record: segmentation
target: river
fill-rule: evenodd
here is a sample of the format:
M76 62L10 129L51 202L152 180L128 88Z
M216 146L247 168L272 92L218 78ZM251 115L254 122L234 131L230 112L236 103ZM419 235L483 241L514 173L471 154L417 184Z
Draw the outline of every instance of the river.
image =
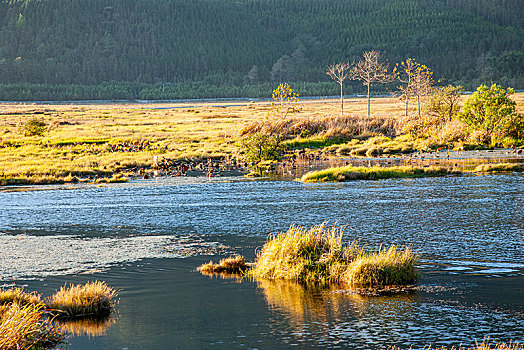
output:
M524 175L515 173L502 175L475 175L306 185L298 182L269 179L249 180L238 177L208 178L195 177L140 180L100 187L63 185L15 188L3 188L0 194L0 284L7 286L22 285L48 296L66 283L80 283L101 279L120 291L114 319L109 323L86 327L72 325L69 349L222 349L335 348L380 349L395 345L401 348L432 346L471 345L488 337L495 341L524 341ZM309 226L323 222L345 226L345 240L357 239L370 249L393 244L409 246L420 255L421 278L417 291L395 295L364 296L345 289L312 290L290 283L204 276L194 269L202 263L238 252L251 261L269 234L285 230L292 224Z

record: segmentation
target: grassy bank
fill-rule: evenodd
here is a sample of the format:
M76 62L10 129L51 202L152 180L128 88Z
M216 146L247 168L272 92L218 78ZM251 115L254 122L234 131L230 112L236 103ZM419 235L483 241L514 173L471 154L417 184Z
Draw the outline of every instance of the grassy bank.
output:
M244 161L240 141L263 124L271 108L268 102L231 101L227 102L210 102L147 104L82 104L70 105L19 103L0 104L0 185L64 183L79 181L108 181L119 173L120 179L162 175L177 176L193 170L205 174L212 168L215 174L227 168L235 166L244 171L247 165ZM344 117L340 117L339 100L302 100L300 113L274 123L269 127L282 131L288 159L304 149L322 152L322 157L352 156L357 157L396 156L414 151L440 148L457 149L471 147L466 140L452 138L402 135L400 124L405 107L395 98L376 98L372 100L372 116L367 118L365 99L347 99ZM31 135L26 127L36 118L45 124L43 133ZM524 112L524 92L514 95L519 112ZM507 139L505 143L517 142Z
M355 242L348 244L342 243L343 229L334 226L330 228L321 225L308 228L292 226L286 231L272 237L265 243L255 260L253 269L249 271L249 275L256 278L293 280L303 283L329 284L342 283L354 286L378 286L411 284L417 281L418 274L415 268L417 257L408 247L402 250L394 247L373 252L366 251Z

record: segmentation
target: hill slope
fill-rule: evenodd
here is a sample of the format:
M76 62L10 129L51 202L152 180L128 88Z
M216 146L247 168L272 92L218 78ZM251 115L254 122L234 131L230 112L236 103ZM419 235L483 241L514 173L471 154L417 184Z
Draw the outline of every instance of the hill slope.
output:
M431 67L436 76L446 81L473 83L494 81L524 89L524 0L284 0L0 0L0 83L97 84L108 81L148 83L176 83L186 81L200 81L206 84L239 84L284 81L320 82L329 80L324 73L326 66L337 61L357 59L363 50L374 48L384 51L391 62L413 57Z

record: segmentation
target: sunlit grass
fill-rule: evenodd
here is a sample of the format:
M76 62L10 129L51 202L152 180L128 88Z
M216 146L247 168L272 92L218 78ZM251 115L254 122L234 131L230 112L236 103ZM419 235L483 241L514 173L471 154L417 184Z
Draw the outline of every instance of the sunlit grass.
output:
M219 273L240 274L244 274L248 269L248 264L247 266L244 256L237 255L222 259L216 264L211 261L208 263L203 264L197 269L206 274Z
M64 341L64 335L59 328L45 314L45 306L41 303L21 305L17 302L13 302L5 309L0 318L0 349L5 350L36 349L48 349Z
M11 288L9 289L0 289L0 307L5 306L11 303L17 303L22 306L30 304L38 304L43 302L40 296L34 292L29 293L25 291L21 288Z
M117 291L108 286L105 282L95 281L82 285L80 284L67 287L63 287L54 294L49 301L48 306L56 314L58 318L75 318L96 317L101 318L109 316L112 309L115 304L117 295Z
M436 167L429 167L425 168L421 167L404 166L384 167L375 166L373 167L362 167L347 166L343 167L330 168L323 170L310 172L301 177L300 181L305 182L331 182L336 181L338 182L354 180L370 180L394 178L408 178L430 176L441 176L456 173L455 171L451 171L444 168Z
M524 163L501 163L491 164L487 163L489 164L481 164L477 166L474 170L474 172L520 172L524 171Z
M344 283L355 286L377 286L414 283L418 279L418 274L415 268L416 256L408 247L402 251L395 247L375 252L367 252L355 242L348 244L342 243L343 229L333 226L329 229L323 225L308 228L297 226L291 226L287 231L270 237L257 255L253 269L249 270L249 275L255 278L294 280L303 283L329 284L338 283Z

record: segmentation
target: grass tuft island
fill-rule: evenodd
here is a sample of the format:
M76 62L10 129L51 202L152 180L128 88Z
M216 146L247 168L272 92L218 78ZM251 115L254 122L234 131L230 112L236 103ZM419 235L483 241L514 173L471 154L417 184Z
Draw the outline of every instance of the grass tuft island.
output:
M307 228L293 225L287 231L270 237L258 254L250 270L245 270L241 273L254 278L293 280L301 283L325 285L332 284L344 284L359 287L378 287L394 285L407 285L415 283L419 277L415 265L418 257L408 248L402 249L392 246L387 249L380 249L376 251L367 251L356 242L346 244L342 241L344 229L333 226L329 229L323 224ZM198 269L202 272L218 271L232 273L236 272L223 269L225 259L219 264L206 263Z

